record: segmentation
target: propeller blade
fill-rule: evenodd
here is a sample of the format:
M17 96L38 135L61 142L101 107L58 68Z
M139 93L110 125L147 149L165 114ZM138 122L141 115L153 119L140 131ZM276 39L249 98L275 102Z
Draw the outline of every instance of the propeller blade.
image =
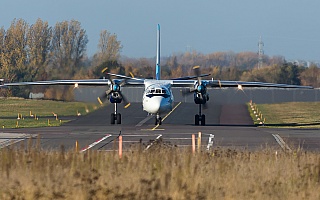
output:
M123 92L118 91L120 92L118 92L121 97L124 104L125 104L124 108L128 108L131 104L129 103L127 99L122 93Z
M204 104L203 104L202 108L204 109L208 109L208 104L206 103Z
M105 94L104 94L97 98L97 99L101 106L103 104L110 94L111 94L112 90L111 91L110 89L106 91Z
M180 90L182 95L184 96L192 94L195 90L194 88L184 88Z
M127 79L123 79L119 84L121 86L125 85L127 83Z
M201 85L201 75L200 77L201 73L200 70L200 66L194 66L193 68L195 73L195 77L196 76L198 80L198 84Z
M101 72L104 73L108 68L109 67L105 67L104 70L103 68Z
M112 91L111 89L107 90L105 93L106 95L110 95Z

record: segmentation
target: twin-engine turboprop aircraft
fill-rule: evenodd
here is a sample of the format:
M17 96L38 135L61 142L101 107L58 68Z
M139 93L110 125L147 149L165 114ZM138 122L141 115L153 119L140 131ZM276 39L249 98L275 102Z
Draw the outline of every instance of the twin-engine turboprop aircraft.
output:
M312 89L312 87L304 86L281 84L258 82L227 81L213 80L202 80L201 78L210 75L208 74L200 74L200 66L193 67L195 75L168 80L161 80L160 57L160 26L158 23L157 30L157 40L156 73L156 79L141 79L117 74L107 73L109 75L117 77L120 79L98 79L76 80L56 80L46 81L26 82L6 83L2 84L2 87L27 85L73 85L77 88L79 85L96 86L109 86L109 88L103 96L97 99L102 103L106 98L115 106L114 111L111 115L111 124L121 124L121 115L117 110L117 105L122 102L126 103L125 108L130 105L121 91L121 87L130 86L144 86L145 89L142 96L142 100L143 110L155 116L155 125L162 125L162 120L161 115L172 110L174 101L174 97L170 87L184 87L185 89L182 93L184 94L193 93L194 103L199 105L199 113L195 115L195 125L205 125L206 117L202 112L202 106L205 106L207 101L209 100L209 95L207 92L207 87L238 87L240 90L243 87L266 87L289 88L299 88Z

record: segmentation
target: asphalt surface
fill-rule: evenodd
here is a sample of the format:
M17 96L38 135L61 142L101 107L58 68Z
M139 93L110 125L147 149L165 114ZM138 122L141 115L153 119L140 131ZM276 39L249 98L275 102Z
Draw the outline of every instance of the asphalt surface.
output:
M198 106L193 103L176 103L173 111L167 115L162 116L163 120L163 124L159 126L154 125L154 116L148 116L146 112L142 111L142 107L141 103L132 103L130 107L126 109L119 105L118 110L122 115L122 124L110 125L110 115L114 109L112 104L101 108L85 116L76 117L70 122L58 127L18 129L2 129L0 132L0 148L12 145L18 146L31 144L35 145L40 144L41 148L48 150L69 149L87 150L116 151L118 147L118 136L121 134L123 138L123 145L124 151L136 148L145 149L152 148L156 143L160 143L164 146L169 147L185 147L191 149L192 141L192 134L195 134L196 144L200 144L201 150L209 150L217 147L235 149L248 150L252 151L269 148L278 150L285 149L291 149L292 150L301 149L309 151L319 151L320 143L320 129L288 129L282 128L278 129L258 127L254 126L247 109L246 105L240 104L226 104L220 105L213 102L209 102L207 108L203 112L206 116L206 126L198 126L194 125L194 115L198 113ZM201 132L201 139L199 139L199 132Z

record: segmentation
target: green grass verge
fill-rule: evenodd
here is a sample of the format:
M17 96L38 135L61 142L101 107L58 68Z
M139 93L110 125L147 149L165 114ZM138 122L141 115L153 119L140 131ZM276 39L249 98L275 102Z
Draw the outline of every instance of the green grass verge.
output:
M60 120L59 117L68 116L76 116L80 114L84 115L91 111L97 109L97 104L80 102L66 102L62 101L40 100L35 100L15 98L0 98L0 124L1 128L43 127L48 126L58 126L68 121L69 120ZM54 116L57 115L57 117Z
M262 113L262 120L266 119L265 120L265 126L279 127L310 128L320 128L320 102L286 102L288 103L268 104L262 104L252 105L259 116L260 113L260 119ZM255 124L259 124L259 121L253 112L255 111L251 109L250 103L248 107L251 116L255 123Z

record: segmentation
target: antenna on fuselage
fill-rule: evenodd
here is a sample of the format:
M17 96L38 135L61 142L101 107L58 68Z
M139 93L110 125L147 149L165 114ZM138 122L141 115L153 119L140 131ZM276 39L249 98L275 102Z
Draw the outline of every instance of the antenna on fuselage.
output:
M157 28L157 48L156 63L156 80L160 80L161 79L161 75L160 60L160 26L158 23Z

